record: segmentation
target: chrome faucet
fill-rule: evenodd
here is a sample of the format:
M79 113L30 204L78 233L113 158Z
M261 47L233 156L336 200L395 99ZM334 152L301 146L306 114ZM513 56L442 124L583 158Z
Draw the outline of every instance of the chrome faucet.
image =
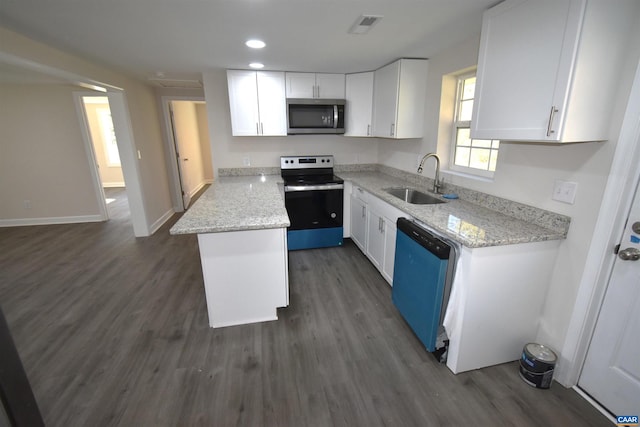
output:
M427 153L421 160L417 172L422 174L423 169L423 165L428 158L433 157L436 163L435 176L433 188L434 193L438 194L441 186L439 178L440 166L440 160L437 154L433 153Z

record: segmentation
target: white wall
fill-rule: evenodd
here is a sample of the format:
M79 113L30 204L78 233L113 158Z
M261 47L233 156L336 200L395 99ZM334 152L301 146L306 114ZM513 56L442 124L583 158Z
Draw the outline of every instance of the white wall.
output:
M168 218L173 212L169 191L165 160L160 129L159 115L157 109L153 89L149 86L124 74L108 69L100 65L61 51L30 39L12 31L0 27L1 52L32 62L82 76L123 89L128 106L135 149L141 153L138 163L144 210L147 223L155 227ZM13 180L20 180L20 174L11 178Z
M81 221L90 219L99 220L100 210L94 189L80 126L73 99L72 92L78 88L72 86L47 84L27 85L22 84L10 85L0 85L0 127L2 134L0 141L0 220L40 219L63 218Z
M203 161L203 175L206 182L211 182L213 179L213 168L211 158L211 147L207 115L207 108L205 103L197 103L195 104L200 142L201 154Z
M234 168L243 167L243 158L249 158L252 167L279 167L279 156L284 155L333 154L337 164L370 163L376 163L378 159L377 153L378 141L372 138L349 138L341 136L319 135L276 137L231 137L231 129L226 72L222 69L203 73L203 79L208 115L214 173L220 168Z

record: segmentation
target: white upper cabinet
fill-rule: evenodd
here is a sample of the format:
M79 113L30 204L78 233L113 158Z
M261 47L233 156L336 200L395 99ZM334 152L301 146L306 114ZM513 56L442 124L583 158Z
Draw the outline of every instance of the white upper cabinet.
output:
M480 44L476 88L471 130L472 138L523 141L572 142L606 140L618 82L617 76L624 58L624 46L631 27L629 16L635 15L634 0L610 1L602 0L535 0L508 0L488 10L484 14Z
M362 72L364 73L346 74L346 106L345 115L346 119L345 136L350 136L359 137L372 135L372 125L374 72Z
M285 83L284 72L228 70L227 74L230 109L233 136L283 136L287 135L286 114Z
M428 61L423 59L401 59L375 71L374 78L373 121L373 135L379 137L402 139L403 138L421 138L423 134L424 111L428 65Z
M258 99L258 105L260 117L260 128L262 136L279 136L287 134L286 103L284 81L284 72L265 72L259 71L257 75Z
M286 98L311 98L334 99L345 99L345 74L315 73L308 73L286 72Z

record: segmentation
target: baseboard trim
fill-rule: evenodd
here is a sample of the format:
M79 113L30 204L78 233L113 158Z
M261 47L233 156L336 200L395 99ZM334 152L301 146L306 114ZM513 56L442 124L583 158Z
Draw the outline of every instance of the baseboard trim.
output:
M102 185L103 188L108 188L125 187L125 182L103 182Z
M0 227L15 227L24 226L47 225L82 223L93 222L101 222L106 220L100 215L85 215L83 216L50 217L46 218L32 218L10 219L0 219Z
M599 402L594 399L577 385L572 387L573 390L588 402L603 415L610 421L615 425L616 424L616 420L607 409L602 406Z
M149 235L153 234L165 224L175 213L173 209L169 209L171 210L166 211L163 215L150 226Z
M208 184L208 182L206 181L204 181L201 183L195 188L190 192L190 198L191 198L201 190L204 186Z

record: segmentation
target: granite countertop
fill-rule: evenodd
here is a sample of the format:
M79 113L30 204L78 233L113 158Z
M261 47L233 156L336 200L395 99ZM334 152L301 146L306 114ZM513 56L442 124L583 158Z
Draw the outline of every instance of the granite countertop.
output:
M287 228L290 224L282 194L278 184L282 182L280 175L264 175L260 176L248 176L222 177L216 180L200 197L193 205L176 223L170 230L170 234L189 234L222 232L278 228Z
M384 189L395 187L410 187L427 193L429 188L424 181L417 181L423 178L405 174L398 176L377 171L336 171L336 175L360 187L411 216L429 228L467 247L472 248L564 239L568 231L570 219L561 215L487 195L457 188L463 197L432 205L414 205L390 195ZM279 175L247 175L235 174L218 178L171 229L170 234L193 234L277 228L287 228L290 224L283 198L282 179Z
M460 199L449 200L445 203L428 205L420 205L410 204L387 193L384 189L395 187L409 187L428 193L429 187L416 184L404 179L375 171L365 172L336 172L338 176L360 187L395 207L410 215L430 228L468 247L473 248L564 239L568 229L568 218L558 215L560 222L552 213L534 208L523 209L531 219L521 219L499 212L499 205L492 209ZM549 223L548 227L539 224L545 221Z

